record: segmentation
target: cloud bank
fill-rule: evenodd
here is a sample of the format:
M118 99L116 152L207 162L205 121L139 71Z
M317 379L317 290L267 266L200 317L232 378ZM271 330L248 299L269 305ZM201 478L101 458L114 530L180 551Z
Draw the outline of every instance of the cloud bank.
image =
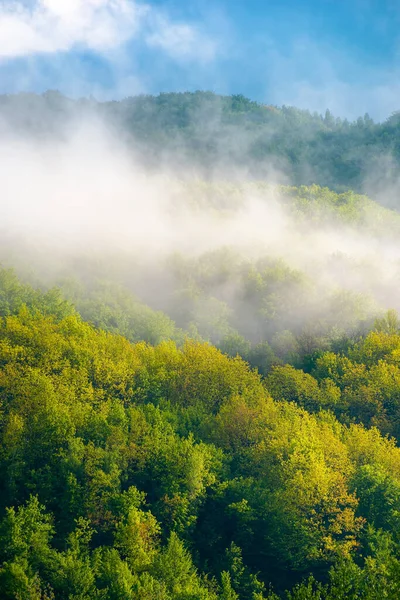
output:
M49 54L83 49L106 54L122 46L128 41L140 38L142 42L151 48L158 48L173 59L178 60L208 62L215 58L218 46L196 23L176 22L169 17L167 13L149 4L136 2L129 0L34 0L28 4L18 0L3 0L0 4L0 61L39 54Z

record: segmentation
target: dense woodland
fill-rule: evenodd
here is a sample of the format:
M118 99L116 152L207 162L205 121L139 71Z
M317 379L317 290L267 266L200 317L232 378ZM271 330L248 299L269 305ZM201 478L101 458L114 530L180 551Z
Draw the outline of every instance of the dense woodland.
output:
M308 357L309 372L282 361L270 365L263 377L238 355L231 357L206 342L181 337L177 342L167 339L177 334L169 320L145 307L128 310L131 337L153 337L155 330L166 339L154 345L144 341L132 344L123 336L98 329L83 320L73 305L56 288L43 292L20 282L11 269L0 272L1 508L0 586L2 598L157 599L301 599L398 598L400 591L399 524L400 483L400 450L397 445L400 422L400 336L397 316L393 311L376 320L371 332L347 342L345 351L319 351ZM96 303L88 299L84 309L96 319ZM102 305L110 320L113 308L103 297Z
M220 96L210 92L163 93L157 96L139 96L111 102L99 102L93 99L70 100L54 90L41 95L23 93L0 96L0 127L25 134L29 132L42 138L67 132L73 122L95 116L103 120L124 139L146 165L159 168L161 162L174 167L184 166L189 175L194 171L210 179L222 170L236 178L283 177L294 185L317 184L341 192L351 189L361 193L366 192L388 206L397 206L396 194L400 161L399 114L395 113L382 123L375 123L367 113L353 122L336 117L328 110L322 115L288 106L279 107L257 103L242 96Z
M396 600L400 595L400 307L399 214L382 203L360 194L371 161L390 153L391 168L382 174L387 185L396 185L398 116L376 125L368 116L353 123L283 107L262 106L240 96L225 98L206 93L168 94L103 104L92 100L71 101L53 93L0 97L3 127L45 143L64 134L77 115L99 114L120 131L129 147L140 150L147 166L167 155L170 164L188 155L197 177L202 168L204 179L183 177L172 198L176 210L183 206L197 215L211 214L222 227L254 197L261 207L278 198L296 255L277 243L249 252L235 245L223 245L191 253L171 252L155 257L137 253L49 252L15 231L0 230L0 595L7 600ZM313 251L316 240L327 240L334 232L339 240L356 240L361 250L345 252ZM242 165L249 164L246 178L216 180L210 165ZM274 162L288 174L292 185L276 185L259 179Z

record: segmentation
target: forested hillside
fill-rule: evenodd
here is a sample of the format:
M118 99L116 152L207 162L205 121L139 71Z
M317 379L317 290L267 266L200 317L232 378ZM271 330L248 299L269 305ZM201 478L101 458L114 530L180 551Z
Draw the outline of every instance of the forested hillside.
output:
M367 115L353 123L292 108L261 105L239 96L225 97L203 92L130 98L115 103L68 99L55 92L0 97L0 554L0 598L6 600L396 600L400 597L400 269L397 175L399 166L398 115L376 125Z
M396 246L400 228L400 216L365 197L350 192L338 194L326 188L274 186L261 181L241 184L197 182L184 182L174 189L171 199L174 213L167 225L177 239L181 236L181 210L186 231L182 248L167 250L161 246L153 256L151 246L159 241L152 238L153 220L143 247L120 250L60 250L44 255L37 243L8 236L6 229L0 255L5 266L15 267L25 280L39 286L57 285L85 319L95 326L124 336L132 342L143 340L152 344L171 339L180 344L185 336L212 343L233 357L238 353L265 375L272 365L289 362L308 371L312 367L314 354L320 351L346 348L349 341L369 331L375 320L392 307L400 312L400 300L397 292L400 267Z
M11 271L2 270L0 280L1 505L0 596L6 599L210 599L315 599L398 598L400 593L399 556L400 451L396 442L400 419L400 333L396 314L390 313L375 322L371 332L355 341L348 339L345 351L320 351L309 374L291 365L271 365L264 379L238 356L230 358L208 343L181 338L176 342L167 339L176 335L172 322L164 332L165 340L155 346L142 341L133 344L119 335L91 327L55 288L44 293L20 282ZM150 308L130 314L132 331L150 316ZM107 315L111 320L113 311L109 305Z
M400 162L399 114L388 115L386 122L374 123L367 113L353 122L333 116L329 110L323 115L286 106L280 107L256 103L242 96L219 96L210 92L174 93L126 98L118 102L99 102L94 99L71 100L56 92L48 92L42 95L28 94L0 96L0 120L2 129L10 129L21 134L31 133L41 138L65 133L73 123L95 117L102 119L123 138L144 164L158 168L161 162L168 167L178 168L212 178L222 170L231 178L255 178L272 177L287 181L293 185L309 185L314 183L341 192L349 189L368 193L386 205L397 206L398 171Z

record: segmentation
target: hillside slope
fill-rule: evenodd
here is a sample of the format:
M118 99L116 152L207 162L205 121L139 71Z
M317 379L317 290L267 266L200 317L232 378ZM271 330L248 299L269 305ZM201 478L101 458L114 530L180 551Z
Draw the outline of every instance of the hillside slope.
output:
M291 107L278 107L256 103L242 96L219 96L210 92L174 93L127 98L117 102L99 102L93 99L70 100L55 92L47 92L43 95L27 94L0 96L0 120L4 127L20 134L32 133L41 137L65 131L73 121L79 122L90 117L99 117L116 130L137 153L146 164L158 167L162 164L196 171L204 176L213 177L217 171L225 170L230 177L284 177L293 185L319 184L340 191L352 190L368 193L386 205L397 207L398 171L400 156L400 120L397 112L382 123L375 123L367 114L352 122L334 117L328 110L324 116Z

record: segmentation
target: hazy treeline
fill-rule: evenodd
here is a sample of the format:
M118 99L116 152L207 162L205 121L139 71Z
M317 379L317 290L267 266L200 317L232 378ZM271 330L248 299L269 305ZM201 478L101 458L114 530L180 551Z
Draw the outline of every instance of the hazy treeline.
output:
M356 338L369 330L377 318L390 308L400 309L397 290L400 273L400 257L395 248L400 228L398 214L352 192L338 194L326 188L274 186L263 182L241 184L192 182L157 185L155 194L168 199L165 210L158 199L142 212L141 203L147 204L148 184L132 190L132 198L107 202L103 215L92 232L89 227L103 208L97 197L90 199L92 188L87 189L88 202L81 207L88 221L84 230L82 215L66 208L60 217L59 203L52 207L53 185L48 198L36 179L36 169L31 189L38 199L33 206L16 205L16 214L9 216L9 225L3 229L0 258L5 265L16 267L24 280L45 288L57 285L85 319L98 327L123 335L133 342L142 340L154 344L171 338L179 344L187 337L210 342L232 356L238 354L265 375L273 365L288 363L310 370L315 352L345 348L350 338ZM112 218L120 212L121 229L117 230ZM65 180L56 174L54 181L63 190ZM18 219L18 214L31 214L29 223ZM93 248L85 247L85 238Z
M340 191L350 189L368 193L386 205L397 206L395 192L398 188L399 148L399 133L400 121L397 112L382 123L376 123L366 114L353 122L333 116L328 110L322 115L286 106L280 107L256 103L240 95L226 97L207 92L161 94L157 96L139 96L111 102L99 102L94 99L69 100L57 92L48 92L42 95L26 94L0 96L0 119L5 127L24 135L29 133L44 137L65 132L73 121L95 116L103 120L124 139L128 146L134 147L143 164L159 168L160 162L176 169L184 167L189 174L194 171L205 177L213 177L222 169L232 177L239 178L247 177L258 178L277 173L292 185L308 185L314 183Z

